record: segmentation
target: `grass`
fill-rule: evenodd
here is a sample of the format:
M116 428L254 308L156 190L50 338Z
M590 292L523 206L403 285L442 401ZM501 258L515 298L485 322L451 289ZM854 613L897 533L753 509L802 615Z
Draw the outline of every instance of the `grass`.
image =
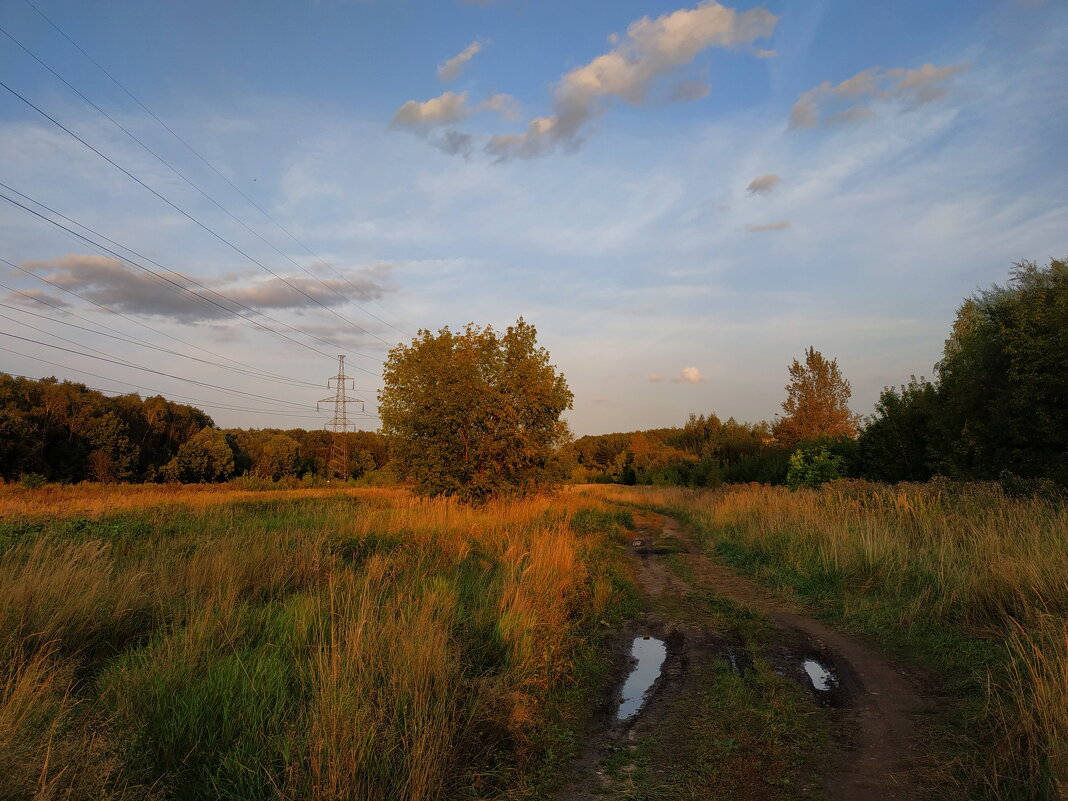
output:
M170 493L154 488L80 486L34 490L5 487L0 492L0 776L0 799L361 799L526 798L545 792L575 750L589 695L607 673L601 634L636 607L620 543L625 515L576 494L473 507L412 497L401 490L310 490L254 493L206 488Z
M996 486L937 483L894 487L860 482L835 482L819 490L796 491L762 486L735 487L713 492L669 489L596 488L597 496L658 509L688 521L700 534L704 549L786 594L796 596L822 616L871 635L930 668L957 699L961 717L944 732L940 746L945 756L942 783L960 798L1056 799L1068 796L1068 564L1068 508L1046 500L1008 498Z
M642 797L657 801L688 801L700 799L739 801L750 798L791 800L820 797L818 783L811 775L812 754L821 750L826 738L826 724L795 685L775 675L765 660L755 659L752 670L740 677L723 659L699 667L700 694L680 700L669 713L681 728L660 738L643 742L636 762L645 775L640 777L646 789Z

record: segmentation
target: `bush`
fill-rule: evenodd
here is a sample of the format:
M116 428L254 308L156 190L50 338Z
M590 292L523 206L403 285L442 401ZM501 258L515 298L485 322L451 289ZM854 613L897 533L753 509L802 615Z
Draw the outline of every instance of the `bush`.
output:
M21 486L26 489L38 489L44 486L47 482L46 478L42 475L37 473L26 473L21 476L20 483Z
M806 487L816 488L829 481L841 478L844 459L841 455L832 454L826 446L818 449L808 449L798 448L790 457L786 483L791 489Z

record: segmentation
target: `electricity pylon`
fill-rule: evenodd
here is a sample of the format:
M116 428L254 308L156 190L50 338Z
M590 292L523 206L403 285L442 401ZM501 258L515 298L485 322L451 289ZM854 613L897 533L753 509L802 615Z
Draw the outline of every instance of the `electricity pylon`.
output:
M317 412L321 403L334 402L334 414L332 419L326 423L325 429L333 433L328 468L328 475L349 478L349 456L344 434L351 430L355 430L355 424L348 421L347 403L360 403L362 411L364 400L347 395L350 381L353 392L355 390L354 379L346 376L344 370L344 355L339 355L339 372L336 376L327 380L328 389L334 381L335 396L320 400L317 404Z

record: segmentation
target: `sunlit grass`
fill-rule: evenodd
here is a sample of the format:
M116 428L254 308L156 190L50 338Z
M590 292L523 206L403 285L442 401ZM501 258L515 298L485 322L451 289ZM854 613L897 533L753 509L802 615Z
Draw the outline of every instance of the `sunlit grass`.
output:
M54 491L52 507L4 487L0 540L0 767L12 778L0 798L409 799L506 796L536 791L549 759L560 760L560 698L574 690L605 620L620 614L631 591L614 539L619 515L601 511L601 502L571 494L477 507L412 497L402 490L356 490L245 494L211 488L170 496L155 489L79 487Z

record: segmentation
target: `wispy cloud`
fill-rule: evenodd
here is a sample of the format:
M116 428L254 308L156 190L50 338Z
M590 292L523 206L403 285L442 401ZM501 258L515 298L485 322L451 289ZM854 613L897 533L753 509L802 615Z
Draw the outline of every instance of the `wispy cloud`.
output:
M519 103L511 95L500 93L492 95L476 105L470 104L468 92L455 93L447 91L440 95L425 101L408 100L396 112L391 123L391 128L404 129L421 136L426 136L436 128L454 125L480 112L493 112L510 121L518 116ZM446 152L468 155L473 145L474 135L449 130L444 136L430 140L438 147Z
M762 224L749 224L745 225L744 230L748 232L761 232L785 230L791 227L790 221L779 221Z
M468 103L468 92L455 93L447 91L440 95L425 101L408 100L396 112L391 123L393 127L397 127L423 131L442 125L453 124L469 117L475 111Z
M735 47L771 35L779 18L764 9L754 9L740 13L713 0L705 0L692 9L683 9L652 19L644 17L632 23L623 37L616 39L611 50L563 76L554 88L553 114L533 118L524 133L495 135L486 146L486 152L498 160L537 157L560 147L573 148L580 143L584 127L611 102L619 100L636 106L645 103L658 80L691 63L699 53L710 47ZM677 85L672 100L694 99L698 91L707 92L707 86L700 82Z
M438 78L445 83L455 80L464 70L471 59L482 50L483 44L477 40L470 43L463 51L440 64L437 69Z
M772 174L765 174L753 179L747 187L747 193L752 194L767 194L773 191L781 181L780 175Z
M30 289L24 289L17 292L11 292L6 295L6 300L11 303L39 310L45 304L55 307L68 308L72 305L62 298L42 290Z
M943 66L926 64L917 69L872 67L836 84L824 82L800 95L791 110L790 127L795 129L862 121L877 115L868 104L876 99L900 103L905 109L914 108L944 98L950 92L950 79L969 68L966 64Z
M241 284L210 282L206 279L185 280L172 274L135 271L118 259L90 254L69 254L59 258L23 262L21 266L32 272L38 272L59 287L77 292L89 300L121 311L160 317L188 323L227 318L233 312L248 313L239 308L305 310L320 306L341 307L347 303L346 294L357 288L362 298L380 298L385 291L376 274L355 275L342 279L295 277L287 278L288 284L277 278L257 279ZM224 294L224 298L198 288L195 283ZM174 283L190 291L181 291Z

